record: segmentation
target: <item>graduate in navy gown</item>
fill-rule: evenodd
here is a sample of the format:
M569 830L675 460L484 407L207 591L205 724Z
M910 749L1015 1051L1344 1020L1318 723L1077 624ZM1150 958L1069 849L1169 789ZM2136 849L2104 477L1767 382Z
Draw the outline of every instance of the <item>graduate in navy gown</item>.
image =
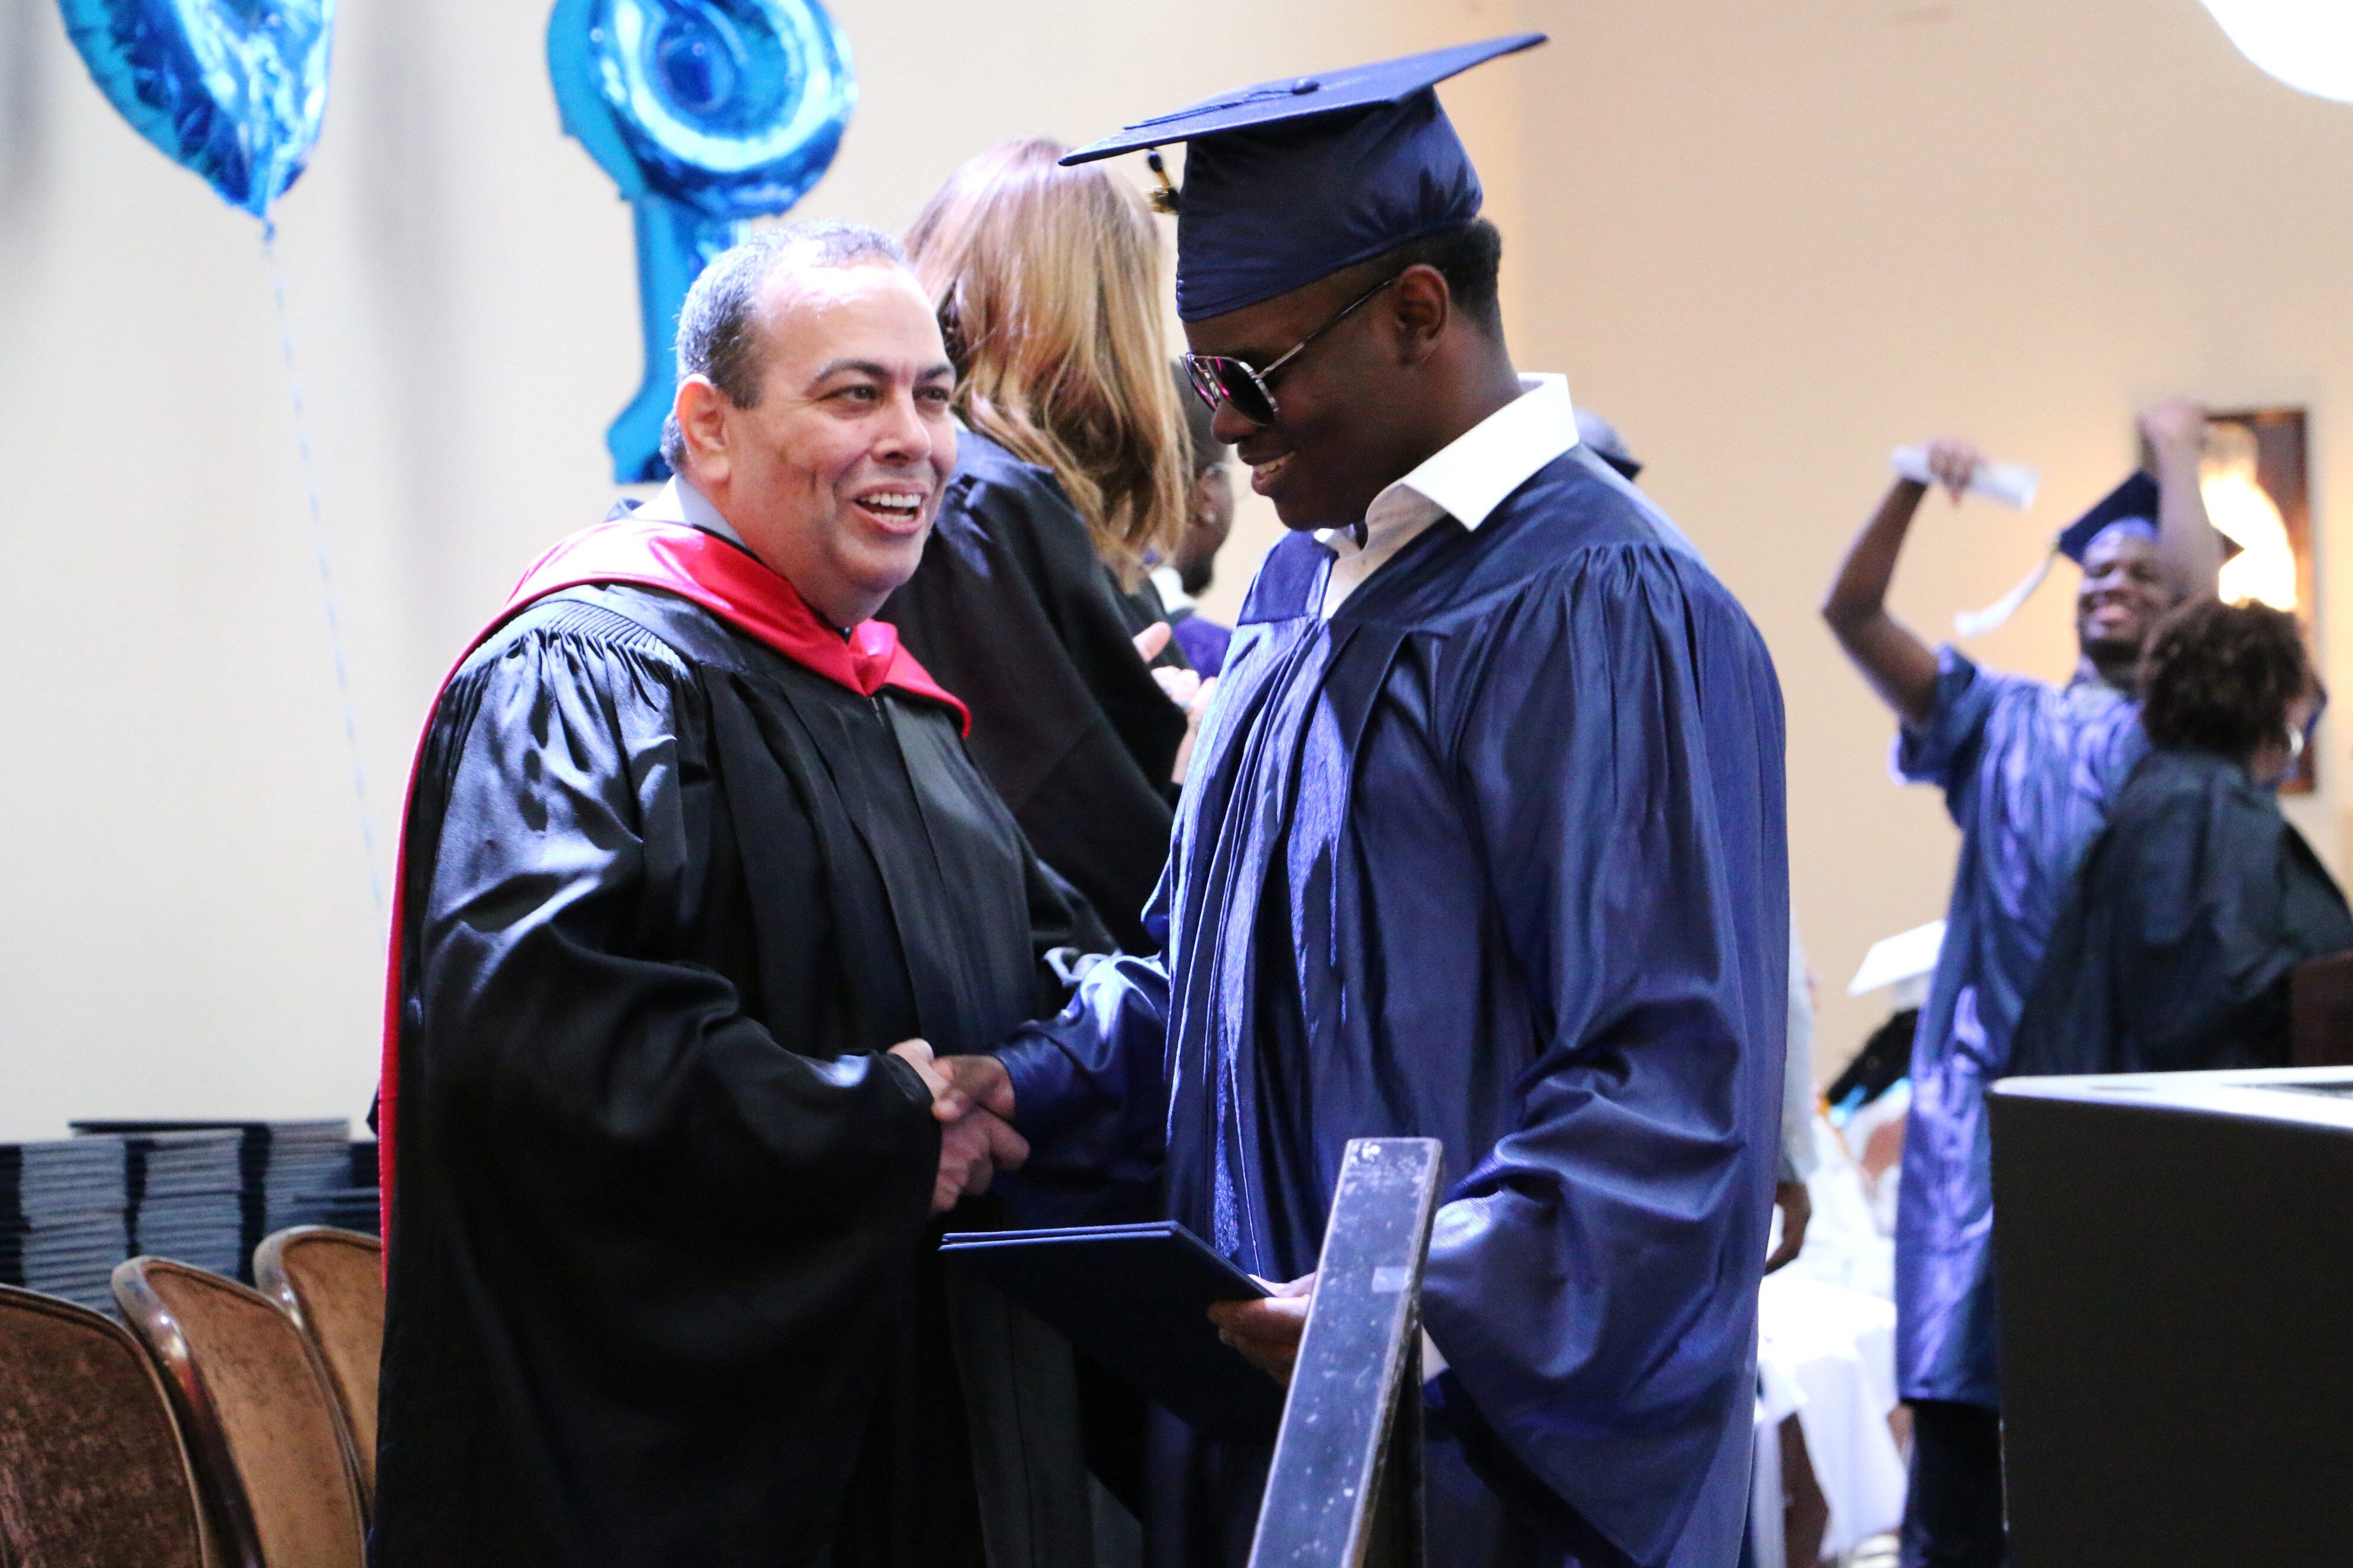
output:
M1982 669L1956 648L1933 649L1887 613L1884 599L1900 548L1928 487L1900 479L1851 547L1822 612L1845 650L1901 721L1894 766L1904 780L1937 784L1962 835L1944 942L1915 1042L1896 1231L1898 1394L1913 1407L1915 1441L1904 1531L1905 1565L1990 1565L2003 1559L1987 1087L2009 1070L2010 1034L2078 859L2147 744L2134 703L2139 658L2151 626L2177 602L2213 593L2221 557L2198 490L2204 411L2177 399L2141 416L2158 474L2136 474L2066 531L2060 548L2084 568L2076 607L2079 660L2065 686ZM1957 500L1984 458L1968 441L1932 443L1929 465Z
M1566 383L1514 370L1495 303L1501 239L1478 216L1480 184L1430 87L1479 61L1542 41L1530 35L1243 91L1073 153L1084 159L1189 138L1179 216L1178 299L1198 384L1288 529L1250 586L1191 771L1154 919L1167 931L1166 957L1102 964L1058 1022L1021 1032L987 1064L949 1063L966 1093L1008 1108L1036 1145L1031 1184L1064 1197L1108 1173L1289 1294L1218 1314L1231 1342L1287 1377L1345 1142L1374 1134L1441 1139L1446 1170L1425 1280L1430 1543L1445 1563L1725 1566L1737 1556L1747 1500L1756 1307L1775 1170L1788 986L1782 709L1772 661L1742 608L1641 497L1579 444ZM1239 1566L1246 1558L1268 1456L1161 1421L1147 1531L1153 1563Z
M1174 546L1168 563L1155 567L1150 580L1188 665L1207 680L1220 674L1233 629L1203 616L1196 601L1213 583L1216 557L1229 537L1235 516L1235 501L1228 464L1230 449L1214 435L1213 412L1193 393L1181 363L1176 372L1187 414L1187 433L1192 475L1185 529Z

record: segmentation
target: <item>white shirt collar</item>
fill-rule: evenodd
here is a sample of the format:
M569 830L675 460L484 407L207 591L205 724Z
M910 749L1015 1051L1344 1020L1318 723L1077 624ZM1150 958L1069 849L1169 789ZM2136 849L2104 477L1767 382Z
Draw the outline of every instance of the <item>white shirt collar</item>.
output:
M682 476L674 475L661 491L637 510L637 516L648 521L678 522L704 531L748 550L742 538L703 493Z
M1377 495L1360 529L1319 530L1314 537L1335 552L1335 561L1327 580L1323 613L1327 618L1358 584L1440 517L1451 516L1469 531L1476 531L1506 498L1540 469L1579 443L1567 378L1558 374L1522 375L1523 393Z
M1172 616L1196 608L1196 600L1183 589L1181 574L1173 564L1155 567L1148 575L1159 595L1164 609Z

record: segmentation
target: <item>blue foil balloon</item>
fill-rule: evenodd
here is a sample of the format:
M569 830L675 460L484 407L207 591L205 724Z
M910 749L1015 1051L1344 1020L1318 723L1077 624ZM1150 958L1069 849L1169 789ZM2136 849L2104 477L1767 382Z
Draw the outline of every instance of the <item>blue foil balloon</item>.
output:
M655 482L669 474L659 450L660 429L674 398L676 324L686 290L706 265L740 237L748 220L786 211L799 200L831 163L857 99L847 42L818 0L556 0L548 34L550 71L565 130L582 143L635 207L646 369L643 383L607 434L618 482Z
M300 174L320 132L324 110L334 0L59 0L66 28L97 85L139 133L181 164L201 176L229 204L261 217Z

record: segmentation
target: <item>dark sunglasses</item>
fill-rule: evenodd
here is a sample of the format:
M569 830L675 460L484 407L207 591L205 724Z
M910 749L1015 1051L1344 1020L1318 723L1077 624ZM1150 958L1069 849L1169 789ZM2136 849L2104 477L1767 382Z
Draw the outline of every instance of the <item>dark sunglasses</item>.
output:
M1398 276L1389 277L1356 299L1261 370L1232 356L1185 354L1184 364L1194 389L1213 412L1228 404L1251 423L1264 426L1275 423L1279 409L1270 384L1273 377L1314 342L1393 283Z

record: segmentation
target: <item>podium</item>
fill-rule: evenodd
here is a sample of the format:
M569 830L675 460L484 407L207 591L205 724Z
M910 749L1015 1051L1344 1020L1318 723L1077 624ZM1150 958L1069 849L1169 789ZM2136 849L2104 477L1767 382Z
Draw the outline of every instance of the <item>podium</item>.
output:
M2008 1080L1992 1092L1995 1263L2000 1298L2006 1488L2013 1563L2020 1568L2068 1568L2084 1563L2340 1564L2353 1560L2353 1068L2292 1069Z

